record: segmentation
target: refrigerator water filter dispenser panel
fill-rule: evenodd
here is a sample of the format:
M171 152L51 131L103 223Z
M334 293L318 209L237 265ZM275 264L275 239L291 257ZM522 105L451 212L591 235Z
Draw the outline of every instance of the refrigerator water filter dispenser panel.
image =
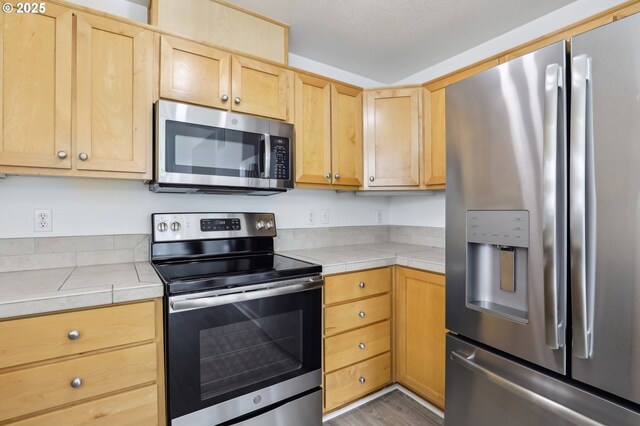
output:
M467 253L466 304L468 308L474 309L497 315L519 323L527 323L529 319L528 294L529 211L467 211Z

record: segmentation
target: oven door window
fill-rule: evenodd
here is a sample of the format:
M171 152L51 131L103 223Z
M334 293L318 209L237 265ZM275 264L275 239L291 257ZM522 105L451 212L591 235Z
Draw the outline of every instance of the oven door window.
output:
M264 136L260 134L180 122L166 119L165 125L166 155L166 171L172 173L195 174L217 176L241 177L260 178L264 173Z
M170 416L174 418L199 410L310 372L321 368L321 290L308 291L183 312L176 312L169 315L168 340L168 357Z

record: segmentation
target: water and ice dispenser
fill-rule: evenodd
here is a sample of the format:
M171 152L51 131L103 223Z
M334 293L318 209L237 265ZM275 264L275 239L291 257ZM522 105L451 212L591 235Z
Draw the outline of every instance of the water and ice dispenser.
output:
M467 307L495 314L522 323L528 323L528 265L529 243L529 211L467 211L467 256L466 301Z

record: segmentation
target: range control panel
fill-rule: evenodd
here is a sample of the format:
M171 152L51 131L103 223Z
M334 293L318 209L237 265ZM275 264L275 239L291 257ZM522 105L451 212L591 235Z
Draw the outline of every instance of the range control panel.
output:
M200 230L203 232L230 231L234 231L241 230L241 224L239 219L235 218L229 219L200 219Z
M159 242L216 239L221 239L251 237L276 237L275 215L271 213L157 213L152 215L152 226L153 242Z

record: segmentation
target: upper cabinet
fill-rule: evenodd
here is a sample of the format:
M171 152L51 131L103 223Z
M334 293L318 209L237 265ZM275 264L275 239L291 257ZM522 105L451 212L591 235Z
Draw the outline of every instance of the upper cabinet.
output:
M430 92L423 88L424 123L423 127L424 145L424 164L423 168L424 172L423 185L427 187L435 189L444 188L445 182L446 160L446 130L445 107L445 88Z
M2 33L1 106L2 132L0 142L0 172L147 179L151 173L151 131L153 72L153 33L136 26L83 13L74 14L71 9L47 3L46 13L29 15L1 14Z
M76 85L77 113L77 169L82 170L115 171L142 173L146 172L147 147L151 142L151 124L153 44L152 33L134 26L91 15L77 13L77 81Z
M177 38L162 35L161 40L160 67L160 96L166 98L189 103L224 109L228 108L230 95L229 88L231 57L230 53L207 46Z
M0 53L3 62L0 71L1 92L0 115L2 132L0 136L0 165L11 166L71 169L71 124L72 50L72 10L48 3L46 13L27 15L0 13L1 34Z
M374 90L365 92L365 172L367 188L406 187L417 189L420 185L420 164L419 157L421 150L421 88L399 88L395 89Z
M286 121L292 118L289 110L291 102L291 71L284 68L259 61L234 55L211 47L177 38L163 35L161 39L160 66L160 97L175 100L272 118Z
M332 83L326 80L303 74L297 74L295 78L295 121L296 143L296 183L301 184L334 186L338 188L349 187L357 188L362 185L362 93L360 89Z

